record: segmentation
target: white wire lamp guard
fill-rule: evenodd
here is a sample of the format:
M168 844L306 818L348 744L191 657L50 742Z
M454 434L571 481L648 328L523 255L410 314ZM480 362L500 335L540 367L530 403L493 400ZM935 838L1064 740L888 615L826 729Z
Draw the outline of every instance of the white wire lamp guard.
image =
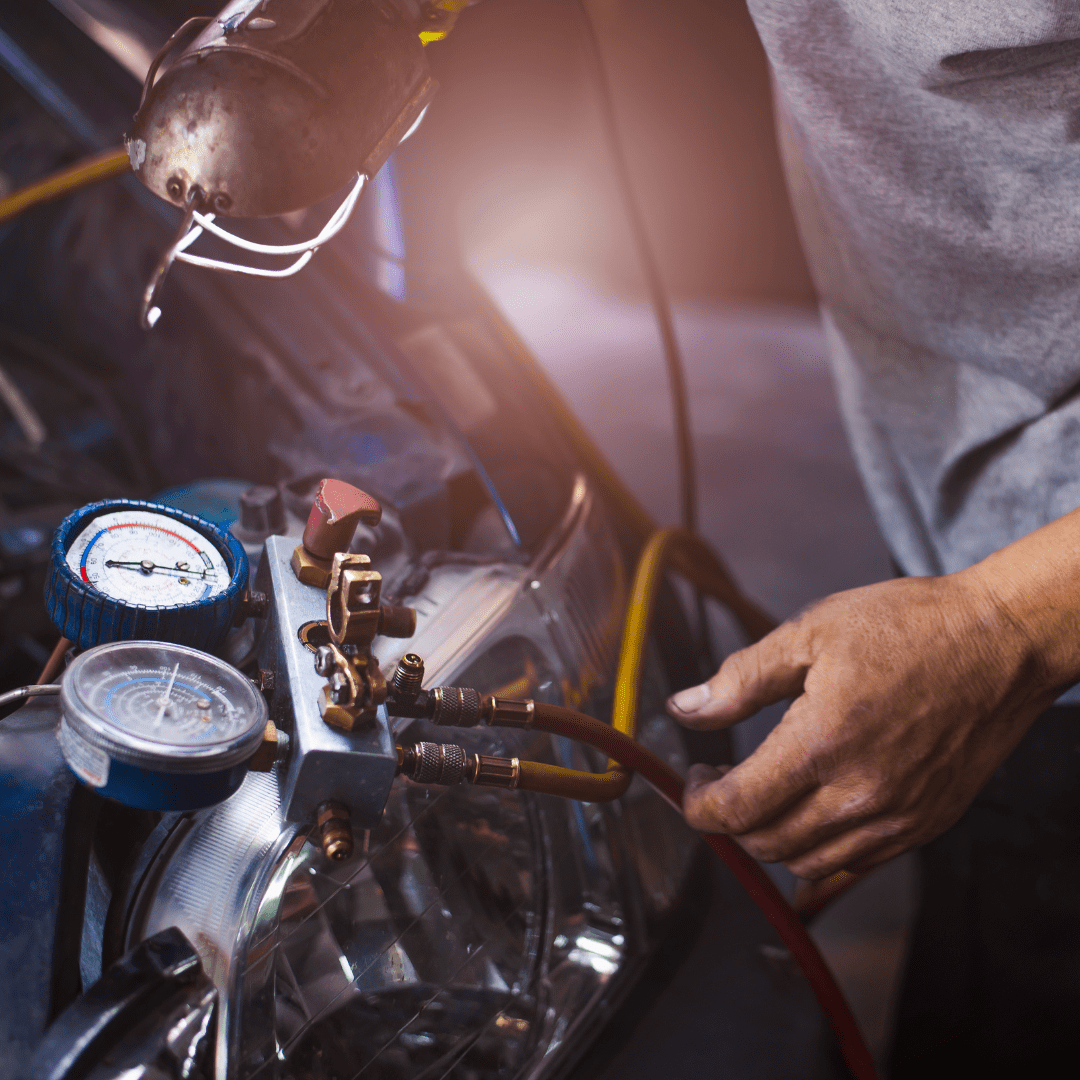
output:
M140 314L142 324L147 330L156 324L163 312L157 301L166 276L174 260L220 272L242 274L266 278L285 278L298 273L311 259L317 250L341 231L349 220L368 180L367 175L359 174L348 194L317 235L309 240L294 244L268 245L248 240L224 229L215 223L215 215L198 211L198 191L190 200L175 241L163 254L145 289ZM289 265L278 269L270 269L213 259L188 253L188 249L205 231L242 250L274 257L300 256Z

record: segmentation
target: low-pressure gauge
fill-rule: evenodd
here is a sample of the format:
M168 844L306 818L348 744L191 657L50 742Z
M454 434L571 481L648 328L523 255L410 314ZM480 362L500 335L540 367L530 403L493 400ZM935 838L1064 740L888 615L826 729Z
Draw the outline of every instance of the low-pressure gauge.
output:
M225 661L194 649L160 642L134 641L104 644L78 655L64 674L60 696L61 708L60 743L67 763L79 778L105 795L133 807L158 810L190 810L218 803L237 791L263 738L268 712L265 701L252 682Z
M213 651L220 644L232 625L247 581L249 562L238 540L211 522L164 505L132 500L109 500L88 505L65 518L54 537L45 594L48 613L63 636L85 649L102 642L141 639L167 641Z

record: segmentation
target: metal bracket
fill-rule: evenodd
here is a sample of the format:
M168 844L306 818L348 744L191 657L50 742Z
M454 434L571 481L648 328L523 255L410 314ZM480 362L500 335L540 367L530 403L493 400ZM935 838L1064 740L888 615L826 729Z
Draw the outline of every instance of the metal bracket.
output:
M318 808L329 800L348 806L354 825L366 828L379 822L396 771L397 759L384 706L376 711L374 722L352 731L342 731L329 726L320 714L320 696L326 683L315 670L315 652L299 635L300 627L326 619L326 592L298 581L290 566L296 539L270 535L260 567L256 588L272 595L271 608L260 646L259 667L274 673L274 690L271 702L271 718L290 733L289 756L279 771L282 803L287 821L315 822Z

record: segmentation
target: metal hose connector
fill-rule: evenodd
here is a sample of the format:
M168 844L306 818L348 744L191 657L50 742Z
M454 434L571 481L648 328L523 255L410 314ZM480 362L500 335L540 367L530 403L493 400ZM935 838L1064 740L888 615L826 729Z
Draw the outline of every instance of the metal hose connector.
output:
M475 754L469 756L463 748L455 744L420 742L408 747L397 746L398 773L420 784L447 786L464 783L509 789L518 789L522 775L530 763L523 763L517 758L508 758Z
M481 696L475 689L450 686L437 687L431 694L433 707L430 717L433 723L441 726L472 727L479 723L481 716Z
M418 783L449 786L466 782L467 776L468 756L463 748L454 744L443 744L428 742L419 742L411 746L398 748L399 773Z
M350 813L347 807L335 801L328 801L320 806L317 811L317 824L318 834L324 855L331 861L344 861L353 855L354 846Z
M58 684L41 684L21 687L0 695L0 709L14 703L20 703L31 698L42 696L52 696L59 695L62 687Z
M408 652L403 655L399 661L392 680L393 689L401 699L414 699L420 692L425 671L423 659L416 653Z

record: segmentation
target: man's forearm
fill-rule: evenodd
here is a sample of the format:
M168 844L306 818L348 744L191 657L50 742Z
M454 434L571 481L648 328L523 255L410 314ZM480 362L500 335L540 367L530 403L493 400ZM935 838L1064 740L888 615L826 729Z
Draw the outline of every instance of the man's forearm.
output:
M1012 635L1027 643L1032 687L1045 687L1055 696L1080 680L1080 508L1052 522L989 556L962 574L994 598L1000 621L993 620L986 632L997 635Z

